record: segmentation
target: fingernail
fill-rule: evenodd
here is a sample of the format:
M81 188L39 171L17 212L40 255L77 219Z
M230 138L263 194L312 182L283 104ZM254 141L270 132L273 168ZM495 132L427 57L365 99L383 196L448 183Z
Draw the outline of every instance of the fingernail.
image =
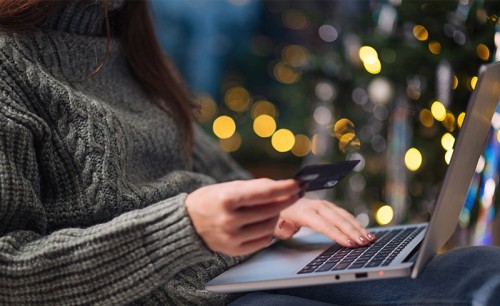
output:
M369 233L368 232L367 236L369 240L374 241L375 240L375 236L373 234Z
M359 237L359 241L360 240L362 244L366 243L366 242L365 238L361 237Z
M356 247L356 243L353 241L349 239L348 238L347 243L352 247Z

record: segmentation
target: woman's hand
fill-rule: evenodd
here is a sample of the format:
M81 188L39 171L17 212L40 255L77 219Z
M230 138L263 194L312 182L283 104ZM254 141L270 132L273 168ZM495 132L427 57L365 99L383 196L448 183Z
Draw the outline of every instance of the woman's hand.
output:
M269 179L256 179L245 181L235 181L207 186L198 189L187 196L185 203L187 212L191 219L197 233L211 250L233 256L249 254L269 245L274 235L274 230L282 210L297 201L303 193L298 181L292 179L277 181Z
M345 210L328 201L302 198L293 205L283 210L281 213L280 219L275 229L275 236L280 239L287 239L294 235L302 226L308 227L327 236L345 247L353 247L367 245L375 240L375 236L367 231L358 221L355 217Z

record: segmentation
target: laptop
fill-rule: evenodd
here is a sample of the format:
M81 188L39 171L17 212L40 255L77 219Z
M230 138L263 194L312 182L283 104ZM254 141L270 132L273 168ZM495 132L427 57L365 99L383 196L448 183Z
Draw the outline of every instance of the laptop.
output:
M208 291L221 292L239 292L348 282L400 277L418 277L426 265L453 234L456 228L459 215L467 194L469 186L488 136L493 115L500 98L500 62L482 66L479 73L478 81L469 101L464 122L458 136L452 158L446 172L444 180L436 202L435 208L429 223L390 226L369 229L377 235L377 241L370 246L351 249L340 246L322 234L313 232L276 243L258 252L247 260L231 268L208 282L205 287Z

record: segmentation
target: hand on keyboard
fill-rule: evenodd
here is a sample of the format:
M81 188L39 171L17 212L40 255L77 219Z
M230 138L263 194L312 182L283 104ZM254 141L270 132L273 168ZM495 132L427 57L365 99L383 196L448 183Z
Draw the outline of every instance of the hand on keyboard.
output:
M376 240L375 235L368 232L358 221L355 217L345 210L328 201L314 199L302 198L295 203L281 212L279 220L275 229L275 236L280 239L288 239L302 226L308 227L329 237L342 246L349 247L365 246L370 244Z

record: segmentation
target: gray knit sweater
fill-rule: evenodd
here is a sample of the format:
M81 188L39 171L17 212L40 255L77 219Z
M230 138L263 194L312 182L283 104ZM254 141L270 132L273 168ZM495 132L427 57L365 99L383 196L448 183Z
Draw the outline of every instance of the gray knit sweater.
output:
M229 302L234 296L215 294L203 290L204 282L241 260L216 254L207 249L195 232L184 208L186 194L203 185L247 177L247 173L239 167L197 128L191 162L183 155L174 120L150 102L142 89L132 77L119 42L114 40L106 68L90 80L75 83L67 80L82 80L94 70L104 53L106 39L98 29L103 14L100 4L95 1L71 2L48 20L45 27L22 33L0 33L0 305L118 305L130 303L141 305L217 305Z

